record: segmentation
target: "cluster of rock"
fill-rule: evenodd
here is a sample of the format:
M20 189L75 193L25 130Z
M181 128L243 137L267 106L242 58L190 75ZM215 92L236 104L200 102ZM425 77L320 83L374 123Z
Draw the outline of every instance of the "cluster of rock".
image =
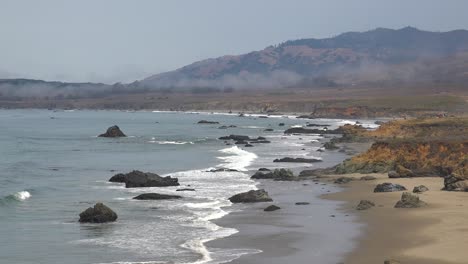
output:
M151 187L159 187L178 186L180 185L177 178L173 178L170 176L162 177L154 173L147 173L136 170L125 174L117 174L109 179L110 182L114 182L125 183L125 188Z
M227 144L231 144L226 141L233 140L235 145L244 145L247 147L253 147L252 143L253 144L255 144L260 143L258 144L265 143L272 143L264 137L250 138L249 136L241 135L231 135L227 136L224 136L219 138L219 140L225 140L226 145Z
M272 179L276 181L292 181L298 179L296 178L291 170L282 168L283 169L276 169L272 171L268 169L264 168L260 168L253 176L250 177L253 179Z
M405 187L399 184L389 183L381 183L383 184L379 184L374 188L374 192L376 193L383 192L392 192L403 191L407 190Z

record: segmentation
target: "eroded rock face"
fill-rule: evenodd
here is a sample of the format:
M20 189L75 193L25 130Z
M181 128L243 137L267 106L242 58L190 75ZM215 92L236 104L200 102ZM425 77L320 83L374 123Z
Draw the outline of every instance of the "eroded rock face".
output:
M135 197L132 199L139 200L162 200L175 199L179 199L183 197L176 195L170 195L155 193L144 193L146 194L142 194Z
M106 132L103 134L99 135L99 137L114 137L112 138L119 137L126 137L126 135L122 132L118 126L114 125L114 126L108 128Z
M423 207L427 205L426 203L420 200L418 196L407 192L404 192L402 195L401 200L396 203L395 208L416 208Z
M261 190L253 190L235 195L229 198L229 200L233 203L248 203L265 202L269 202L273 201L270 197L268 193L263 189L259 189Z
M90 207L81 213L80 212L79 218L80 216L79 221L81 223L103 223L116 221L118 217L116 213L113 210L101 203L96 203L94 207Z
M366 210L371 208L375 206L375 205L372 201L366 200L361 200L359 204L357 205L356 210Z
M444 186L443 190L450 191L464 191L464 192L468 191L468 177L460 174L453 173L450 175L445 177L444 180Z
M267 207L263 210L265 211L268 212L274 211L282 209L281 208L275 205L271 205Z
M430 190L426 187L427 186L421 185L419 186L415 186L413 189L413 193L420 193L425 192Z
M392 192L403 191L408 190L403 186L398 184L390 183L381 183L383 184L379 184L374 188L374 192Z
M126 174L117 174L112 177L109 181L114 182L121 182L125 183L125 188L148 187L159 187L176 186L180 185L177 178L173 178L169 176L163 177L153 173L146 173L136 170Z

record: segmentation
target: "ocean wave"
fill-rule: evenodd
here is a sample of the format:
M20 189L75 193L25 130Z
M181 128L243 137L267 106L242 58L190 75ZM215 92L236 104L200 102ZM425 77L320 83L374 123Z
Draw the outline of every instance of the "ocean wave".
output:
M179 145L190 144L194 144L194 142L188 141L189 142L183 141L158 141L154 139L151 140L147 142L149 143L153 143L163 145Z
M24 201L30 198L31 197L31 193L25 190L24 191L20 191L6 196L1 199L0 200L1 203L6 203L15 201L18 202Z
M231 154L230 156L216 157L219 159L224 161L225 162L218 167L221 167L231 169L235 169L241 171L247 171L247 167L251 165L254 160L258 158L258 156L254 153L243 150L236 146L219 150L221 152L227 154Z

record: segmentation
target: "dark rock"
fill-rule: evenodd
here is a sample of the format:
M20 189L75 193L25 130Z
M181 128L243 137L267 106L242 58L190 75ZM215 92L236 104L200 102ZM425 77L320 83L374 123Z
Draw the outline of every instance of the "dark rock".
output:
M407 189L403 186L398 184L388 183L381 183L383 184L379 184L375 187L374 192L393 192L400 191L404 191Z
M180 189L175 190L177 191L197 191L195 189L189 188L182 188Z
M269 202L273 201L268 194L264 189L259 189L261 190L253 190L235 195L229 198L229 200L233 203L246 203L265 202Z
M213 121L201 120L197 123L200 124L219 124L219 122Z
M242 141L246 141L250 139L250 137L249 136L239 135L228 135L230 136L225 136L218 138L221 140L227 140Z
M464 192L468 191L468 177L466 176L455 174L457 173L453 173L448 176L444 177L444 186L443 190L450 191L464 191Z
M160 200L175 199L179 199L183 197L176 195L168 195L156 193L144 193L146 194L142 194L135 197L132 199L141 200Z
M402 195L401 200L396 203L395 208L417 208L422 207L427 205L426 203L420 200L418 196L407 192L404 192Z
M80 213L79 217L79 222L84 223L100 223L111 222L116 221L118 217L117 215L113 210L101 203L97 203L94 207L91 207Z
M385 264L400 264L402 263L398 261L393 259L387 259L389 260L385 260L384 263Z
M267 207L263 210L267 212L275 211L281 209L281 208L275 205L271 205Z
M310 127L328 127L331 125L323 124L318 124L310 123L305 126Z
M415 186L413 189L413 193L422 193L430 190L426 187L427 186L421 185L419 186Z
M308 205L311 203L307 202L296 202L295 205Z
M370 209L370 208L375 206L376 205L372 202L367 200L361 200L359 204L357 205L356 210L365 210Z
M314 159L300 158L296 158L284 157L286 158L276 159L272 162L284 162L301 163L307 163L322 162L322 160L320 159Z
M255 179L273 179L279 181L288 181L295 180L295 178L292 171L288 169L276 169L273 171L268 170L266 171L258 171L250 178Z
M106 133L99 135L99 137L126 137L126 135L122 132L118 126L114 125L114 126L108 128L106 132Z
M235 169L223 168L220 168L216 169L212 169L206 172L237 172L239 171Z
M350 177L341 177L337 179L333 182L336 184L345 184L355 180L354 178Z
M266 168L262 168L258 169L258 171L270 171L270 169Z
M245 145L249 143L246 141L237 141L233 144L240 145Z
M176 186L180 185L177 178L173 178L169 176L163 177L153 173L146 173L139 171L133 171L126 174L118 174L112 177L109 181L114 182L125 182L126 188L145 187L159 187Z
M278 126L285 126L285 123L279 123Z
M270 132L274 131L274 129L268 128L263 130L266 132Z
M331 141L324 143L323 146L325 149L330 150L335 150L340 148L338 147L337 147L335 143Z
M377 179L377 178L373 176L367 175L368 176L364 176L359 179L365 181L375 180Z
M253 145L251 144L247 144L243 147L253 147Z
M403 178L414 177L415 175L413 171L404 167L405 166L400 165L396 165L396 171L399 176Z
M400 178L400 175L395 171L393 170L388 172L388 177L391 178Z

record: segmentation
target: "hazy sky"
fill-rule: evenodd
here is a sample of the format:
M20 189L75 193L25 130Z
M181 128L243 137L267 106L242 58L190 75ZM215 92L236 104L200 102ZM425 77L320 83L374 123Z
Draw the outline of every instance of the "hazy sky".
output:
M96 81L110 83L144 78L155 73L171 70L198 60L230 54L240 54L292 39L314 37L318 38L333 36L346 31L363 31L380 27L399 28L410 25L426 30L443 31L463 28L468 30L468 1L464 0L256 0L169 0L165 1L145 0L0 0L0 78L14 78L19 77L67 81Z

